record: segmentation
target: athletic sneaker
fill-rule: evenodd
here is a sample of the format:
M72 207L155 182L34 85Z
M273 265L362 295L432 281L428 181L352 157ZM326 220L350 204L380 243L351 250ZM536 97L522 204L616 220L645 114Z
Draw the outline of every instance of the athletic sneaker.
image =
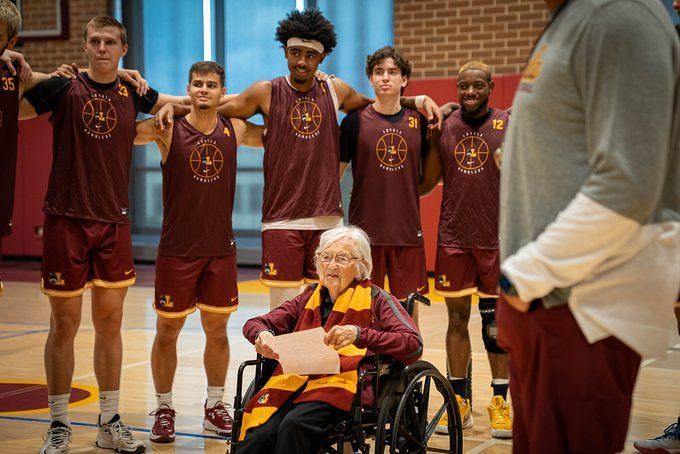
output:
M465 429L473 427L473 420L471 408L471 404L469 399L463 399L462 396L456 394L456 398L458 405L459 411L461 415L462 424L462 428ZM448 416L446 412L441 418L438 424L435 429L435 432L442 434L448 434Z
M67 454L70 452L69 445L71 441L71 428L59 421L53 421L45 437L44 443L40 451L40 454Z
M105 424L101 424L101 415L99 416L98 425L98 432L96 440L96 446L100 448L113 450L117 453L132 454L140 454L145 452L145 446L143 442L135 437L125 424L123 424L117 413L112 420Z
M497 438L512 438L512 422L510 414L510 408L502 396L496 395L498 396L493 396L490 404L487 408L490 420L490 429L492 437Z
M212 408L206 408L204 404L204 417L203 426L205 430L216 432L219 436L231 436L233 420L228 411L228 405L221 401L218 401L216 405Z
M651 453L660 454L666 453L669 454L676 454L680 453L680 416L677 422L670 425L665 429L663 434L655 438L646 440L639 440L634 442L634 447L642 453L647 454Z
M159 443L172 443L175 439L175 426L174 426L176 411L165 404L163 404L149 415L155 416L155 421L149 437L152 442Z

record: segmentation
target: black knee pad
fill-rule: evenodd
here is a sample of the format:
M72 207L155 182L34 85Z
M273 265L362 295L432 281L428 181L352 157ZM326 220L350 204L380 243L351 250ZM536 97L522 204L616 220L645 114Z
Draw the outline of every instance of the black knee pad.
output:
M496 341L497 335L497 327L495 318L496 298L479 298L479 309L482 320L482 336L485 348L490 353L495 353L502 354L506 352L498 346Z

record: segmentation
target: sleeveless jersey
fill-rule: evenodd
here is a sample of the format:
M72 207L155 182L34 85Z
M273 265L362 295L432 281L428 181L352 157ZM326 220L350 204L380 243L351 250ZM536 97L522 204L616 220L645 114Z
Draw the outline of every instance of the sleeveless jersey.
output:
M422 115L415 111L404 108L398 115L386 116L379 113L370 105L348 115L343 122L343 145L345 134L355 135L354 148L351 159L352 165L353 183L349 213L349 223L365 229L374 245L420 246L424 243L420 219L418 186L423 155L427 152L422 129L427 124ZM344 125L355 123L354 133L348 132Z
M499 194L500 173L495 164L493 154L502 144L510 115L504 111L492 109L484 122L478 127L472 127L461 118L461 110L455 111L444 123L441 135L439 150L441 159L444 185L439 226L438 245L447 247L476 248L498 248Z
M172 142L166 162L162 165L163 183L163 201L164 211L161 238L158 251L161 255L182 256L212 256L235 254L235 243L232 228L232 214L236 182L237 146L234 129L230 119L218 115L218 122L214 131L210 134L206 135L195 129L184 117L175 119Z
M134 99L134 89L117 79L115 83L103 85L90 80L84 73L79 73L66 90L50 119L53 126L53 161L44 208L46 213L105 222L127 224L129 220L128 182L133 141L136 133L135 122L137 112Z
M339 133L336 110L327 83L315 81L313 88L303 93L292 88L284 76L272 80L271 101L264 144L264 187L262 221L266 222L332 215L342 216L341 199L338 177Z
M18 134L19 92L19 81L18 76L13 76L4 65L0 63L0 237L9 235L12 230L12 219L14 199L17 153Z

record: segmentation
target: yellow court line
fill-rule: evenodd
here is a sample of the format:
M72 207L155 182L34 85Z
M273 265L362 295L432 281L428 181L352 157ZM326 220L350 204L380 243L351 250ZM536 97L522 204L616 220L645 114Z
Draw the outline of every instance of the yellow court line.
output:
M73 383L72 388L80 389L88 392L91 394L86 398L69 404L69 408L73 408L97 402L99 397L98 392L98 388L96 385L92 385ZM26 415L42 413L49 410L49 407L45 406L46 407L34 409L18 411L4 412L0 412L0 416L5 416ZM13 380L0 380L0 383L5 383L32 384L46 387L47 383L43 381L27 380L15 379Z

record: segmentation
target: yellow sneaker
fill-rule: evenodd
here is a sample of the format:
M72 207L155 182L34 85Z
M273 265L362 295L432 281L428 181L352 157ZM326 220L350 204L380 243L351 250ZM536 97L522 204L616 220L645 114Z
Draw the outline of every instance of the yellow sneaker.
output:
M471 404L469 399L463 399L460 395L456 395L456 398L461 416L462 424L463 429L471 428L473 425L473 420L471 410ZM444 434L448 434L448 415L445 413L441 418L438 424L435 429L436 433Z
M497 438L512 438L512 422L510 414L510 407L505 401L502 396L493 396L490 404L487 408L490 420L490 428L492 437Z

